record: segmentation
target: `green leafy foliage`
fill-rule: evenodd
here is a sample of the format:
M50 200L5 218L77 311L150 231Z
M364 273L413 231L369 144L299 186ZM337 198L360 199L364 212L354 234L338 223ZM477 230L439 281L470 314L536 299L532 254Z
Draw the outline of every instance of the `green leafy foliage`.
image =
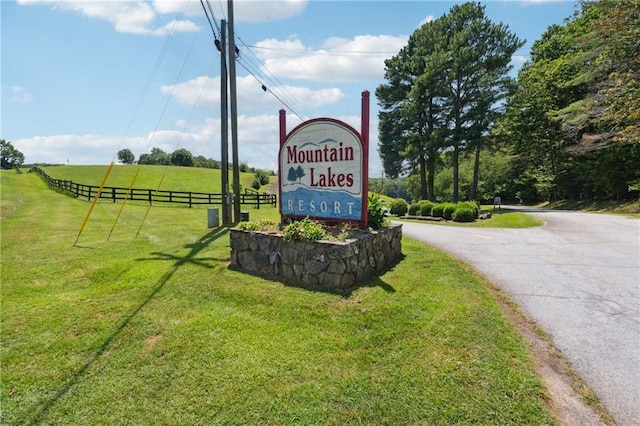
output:
M425 200L422 200L417 203L419 207L419 212L417 213L421 216L431 216L433 207L435 204L429 201Z
M456 209L451 218L456 222L473 222L475 217L475 213L473 209L465 206Z
M457 209L471 209L474 213L474 218L478 220L480 212L480 207L477 202L471 201L464 201L466 202L461 202L457 204Z
M374 193L370 193L368 197L368 224L370 228L374 229L379 229L386 225L387 221L386 217L387 211L382 200L379 195Z
M171 154L171 164L179 166L193 167L195 163L191 152L184 148L180 148L175 151Z
M249 231L273 231L277 230L277 225L274 221L267 219L257 219L259 220L251 221L241 222L236 225L236 228L239 229Z
M524 44L504 25L491 22L485 15L485 8L480 3L470 2L453 6L448 13L437 19L424 24L410 36L408 43L397 55L385 61L387 83L378 87L376 93L380 106L380 155L387 175L394 178L408 169L420 176L420 199L434 199L434 176L442 153L446 151L453 153L448 159L452 163L453 192L452 198L455 203L458 199L458 165L461 151L479 152L484 142L484 136L498 115L501 102L510 90L511 80L508 76L512 54ZM472 186L472 197L477 185L478 175L476 166Z
M134 155L130 149L124 148L126 149L121 149L117 154L118 160L123 164L133 164L135 160L135 156Z
M284 241L316 241L328 238L328 235L321 224L308 218L302 220L294 221L283 228L282 232Z
M16 167L18 167L24 163L24 154L18 150L13 146L11 142L2 139L0 142L0 165L2 169L10 169Z
M447 204L441 203L434 205L431 212L431 216L436 217L444 218L444 210Z
M446 203L444 206L443 211L443 215L442 217L446 220L451 220L453 214L456 210L458 208L457 205L450 203Z
M628 187L628 182L640 178L640 153L637 147L640 141L640 86L637 41L640 36L640 16L637 0L599 0L580 2L581 10L562 25L552 25L532 47L531 60L519 71L517 89L508 100L505 116L494 129L494 137L511 147L513 154L510 175L505 181L507 191L528 202L549 200L590 198L631 199L636 196Z
M392 215L399 216L403 216L407 213L409 206L407 202L403 199L395 199L390 203L389 208L389 213Z

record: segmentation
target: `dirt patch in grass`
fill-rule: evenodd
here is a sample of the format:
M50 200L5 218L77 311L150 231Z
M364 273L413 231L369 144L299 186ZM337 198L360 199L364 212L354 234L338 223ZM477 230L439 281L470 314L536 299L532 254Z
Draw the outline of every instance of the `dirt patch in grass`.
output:
M547 404L560 424L568 426L601 425L614 425L615 421L584 382L573 370L566 359L553 345L549 338L534 321L527 317L511 299L500 289L490 284L489 288L496 301L507 318L531 350L534 369L543 382L549 394Z

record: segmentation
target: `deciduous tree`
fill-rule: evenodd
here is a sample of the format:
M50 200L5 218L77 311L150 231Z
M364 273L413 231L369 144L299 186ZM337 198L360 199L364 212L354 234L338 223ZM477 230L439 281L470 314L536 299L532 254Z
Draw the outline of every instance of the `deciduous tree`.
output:
M18 150L13 146L11 142L0 139L0 165L2 169L9 169L21 166L24 162L24 154Z

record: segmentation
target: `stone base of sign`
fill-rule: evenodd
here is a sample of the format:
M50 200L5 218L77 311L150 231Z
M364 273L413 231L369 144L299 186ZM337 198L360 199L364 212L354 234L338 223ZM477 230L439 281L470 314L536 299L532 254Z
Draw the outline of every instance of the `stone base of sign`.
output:
M363 234L355 238L344 241L285 242L281 236L262 232L231 229L230 233L231 255L231 267L236 269L267 278L272 278L304 288L322 288L332 290L347 290L370 277L382 274L397 262L401 256L402 225L394 224L387 228Z

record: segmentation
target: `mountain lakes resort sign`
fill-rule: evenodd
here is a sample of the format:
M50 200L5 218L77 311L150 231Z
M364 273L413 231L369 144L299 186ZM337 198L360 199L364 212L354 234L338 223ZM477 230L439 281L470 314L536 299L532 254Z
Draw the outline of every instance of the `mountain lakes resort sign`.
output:
M369 91L363 91L362 98L361 132L359 133L351 126L339 120L330 118L316 118L303 122L287 134L286 129L286 117L284 109L280 111L280 149L279 153L280 211L283 218L308 218L336 222L358 223L362 229L367 228L368 160L369 130Z

